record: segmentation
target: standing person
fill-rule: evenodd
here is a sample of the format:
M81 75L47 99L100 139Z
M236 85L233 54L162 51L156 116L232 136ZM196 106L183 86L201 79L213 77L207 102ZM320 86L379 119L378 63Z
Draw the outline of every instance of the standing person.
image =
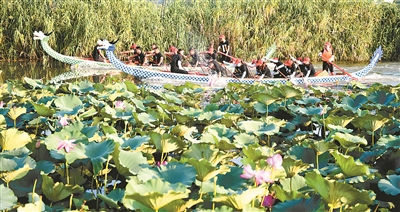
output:
M255 62L256 68L256 74L254 78L260 79L260 80L264 78L264 77L268 78L272 78L271 72L266 63L266 62L260 59Z
M136 49L136 53L133 57L133 62L137 65L138 65L142 66L146 64L147 60L146 61L146 56L142 51L139 45L138 47L137 45Z
M106 59L101 50L98 49L99 46L103 46L102 40L100 38L97 42L97 44L94 48L91 55L92 55L93 60L96 61L101 62L105 62L106 60Z
M228 56L230 51L230 47L228 39L227 41L224 35L220 35L219 38L219 45L217 51L223 53L221 57L221 62L225 61L228 62L230 61L230 57Z
M193 47L190 47L189 50L189 56L191 57L191 61L189 61L190 66L193 67L197 67L199 64L199 55L197 51L195 51Z
M327 72L331 75L335 75L335 73L333 69L333 66L331 62L333 62L335 57L334 56L334 51L332 47L330 42L326 42L323 49L318 55L322 58L323 64L323 71L329 71Z
M184 52L184 50L180 49L178 49L177 52L178 53L173 56L170 66L171 64L171 72L176 73L188 74L188 71L184 70L184 68L182 66L182 60Z
M152 60L149 64L153 66L161 66L163 63L163 56L160 51L158 47L155 47L154 49L154 53L152 55Z

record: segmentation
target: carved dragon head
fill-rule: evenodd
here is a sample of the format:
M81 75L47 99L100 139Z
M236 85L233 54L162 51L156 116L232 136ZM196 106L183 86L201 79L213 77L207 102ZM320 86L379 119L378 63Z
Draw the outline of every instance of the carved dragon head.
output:
M52 32L46 33L41 32L43 31L34 31L33 35L34 35L33 39L36 40L43 40L43 39L48 37L48 36L52 34Z

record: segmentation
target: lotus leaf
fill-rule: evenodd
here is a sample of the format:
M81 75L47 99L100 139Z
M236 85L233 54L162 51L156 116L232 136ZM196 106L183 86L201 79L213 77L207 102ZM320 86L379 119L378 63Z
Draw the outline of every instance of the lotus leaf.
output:
M282 165L284 168L288 178L290 178L297 175L297 174L302 172L306 170L310 167L309 165L304 163L300 160L296 160L292 158L288 157L287 157L283 159L283 161Z
M259 146L259 144L255 144L253 145L249 145L245 147L242 149L243 153L245 156L245 161L259 161L266 160L266 159L274 154L274 150L273 149L266 146Z
M238 148L242 148L251 144L254 144L259 142L258 138L252 135L250 135L246 133L240 133L234 136L234 145Z
M311 147L313 148L317 155L320 155L331 150L337 149L339 147L333 143L322 141L313 141L309 140L310 146Z
M106 195L104 194L98 194L98 197L108 205L113 208L118 209L122 208L118 205L119 200L120 202L124 196L124 190L120 189L115 189Z
M7 125L5 117L2 115L0 115L0 129L6 129Z
M169 93L163 93L162 95L165 99L167 101L171 103L174 103L179 105L182 104L183 101L175 94L171 92L167 92Z
M330 157L330 154L327 152L321 155L316 155L316 151L312 149L307 147L301 146L295 145L297 146L292 146L289 150L287 155L295 159L300 160L305 163L312 164L313 164L315 168L317 164L316 162L318 161L318 166L323 168L327 164ZM318 156L318 160L317 159Z
M341 104L336 104L336 107L342 108L345 110L351 111L354 113L363 106L363 104L367 103L368 101L367 97L361 94L359 94L354 98L348 97L344 97Z
M276 184L271 185L271 189L274 193L274 197L275 195L277 200L278 199L283 202L291 200L300 198L305 197L305 195L297 191L298 190L285 189ZM305 182L304 178L302 181L304 181L303 183L305 184Z
M254 100L255 99L259 102L267 106L278 100L278 98L274 96L267 94L263 93L259 93L254 95L253 96Z
M326 125L332 124L333 125L344 127L345 127L355 118L344 116L338 116L332 115L330 114L325 120Z
M50 177L46 175L42 175L43 181L42 186L42 190L44 194L47 198L53 202L56 202L60 200L64 199L72 194L77 193L81 193L85 190L83 188L77 185L73 186L74 185L64 185L64 183L60 182L58 182L54 183L53 179Z
M240 177L240 176L243 172L243 168L236 166L229 166L230 170L229 172L223 175L219 175L217 179L217 185L222 186L227 189L231 190L238 190L242 189L243 185L249 180Z
M377 142L377 146L379 146L387 148L394 147L392 148L399 149L400 147L400 136L387 135L385 136L380 137L378 141Z
M124 138L123 145L122 143L121 148L125 148L129 147L132 150L134 150L143 144L148 142L150 138L147 136L135 136L135 137L127 139L126 141Z
M241 193L242 194L237 194L221 195L212 199L213 202L218 202L228 206L236 209L237 210L241 210L245 208L245 205L249 204L254 198L260 195L264 194L266 188L265 184L255 188L251 188Z
M28 143L32 141L28 133L19 130L15 128L9 128L11 129L2 130L0 134L0 144L2 151L9 150L11 150L23 147Z
M352 185L336 181L327 180L322 177L315 169L313 172L306 173L305 177L307 185L312 188L321 196L324 201L326 205L333 209L339 208L345 206L354 206L358 204L366 204L368 205L372 203L372 201L367 191L360 191L355 188Z
M133 93L139 93L139 89L138 89L137 85L132 82L128 80L125 80L124 83L128 91L132 92Z
M59 97L58 98L54 100L54 103L59 110L64 111L72 111L78 106L82 106L83 103L82 102L77 96L73 95L67 95Z
M189 158L188 163L192 165L196 170L197 174L196 179L202 182L203 182L207 181L220 174L225 174L230 171L230 168L224 165L222 165L218 167L212 165L209 160L204 159L196 160L198 159Z
M140 170L150 166L147 164L147 158L143 157L142 153L140 152L132 152L128 151L120 150L116 147L113 154L113 159L117 169L120 174L125 175L132 175L130 174L137 175Z
M160 179L152 179L142 184L138 184L133 180L129 180L128 182L123 200L124 205L128 208L132 208L128 205L129 201L124 200L134 200L153 210L157 211L169 203L175 200L187 198L189 193L189 191L184 185L180 184L171 184L168 182L164 182Z
M336 150L332 152L332 155L336 158L336 163L339 165L346 177L362 176L369 175L370 173L369 167L359 161L354 161L354 158L351 156L343 155Z
M134 113L134 116L136 120L146 125L155 126L151 123L154 122L158 121L158 120L154 118L154 117L149 114L145 113L140 113L138 114Z
M258 121L242 121L238 123L239 128L243 130L247 133L252 133L258 136L265 135L273 135L278 133L279 131L279 126L273 123L268 124L264 122Z
M316 195L312 195L309 199L304 197L298 199L288 200L277 204L273 206L273 209L277 211L294 212L302 211L315 212L322 211L326 211L321 203L321 201L320 197Z
M103 168L103 164L107 159L109 155L113 152L115 146L113 141L109 140L98 143L94 142L89 143L85 148L85 153L87 157L91 160L93 167L93 171L94 175L97 175Z
M387 106L395 99L395 94L389 93L385 92L387 91L380 90L379 91L375 91L369 94L367 98L371 101L375 103Z
M353 148L359 146L360 144L365 145L367 145L367 140L364 138L363 138L349 134L350 133L344 133L336 132L332 137L333 139L338 140L342 147L346 148Z
M44 86L41 80L36 80L26 77L24 77L25 82L32 86L34 90L37 86L37 88L43 88Z
M173 201L169 203L165 206L162 208L168 211L186 211L196 205L203 202L203 200L201 199L193 200L195 199L190 199L187 201L182 199L178 199L178 200Z
M304 98L294 101L298 104L303 105L314 105L322 101L318 98L314 97L302 97Z
M181 149L187 145L181 140L181 139L174 136L175 135L165 133L161 134L156 132L150 132L149 135L151 139L150 142L151 143L155 145L156 149L162 153L166 153Z
M41 211L45 211L46 207L45 208L45 203L42 201L40 196L36 193L29 193L28 195L29 199L29 203L30 201L31 203L26 204L23 206L18 207L17 210L19 212L24 212Z
M378 183L378 185L379 189L387 194L394 196L400 194L400 175L386 175L387 179L380 179Z
M39 116L52 117L55 113L56 111L55 110L51 108L46 105L42 104L36 104L35 102L31 101L29 102L34 106L35 110Z
M88 81L81 81L77 83L71 83L69 87L69 90L72 91L76 91L80 93L86 93L94 90L93 83L92 83Z
M5 210L12 209L17 203L17 197L16 197L11 189L6 187L2 184L0 184L0 210Z
M208 111L203 113L198 116L198 120L203 121L203 120L207 120L207 121L211 122L222 119L222 117L223 117L225 113L221 111L217 110L218 111Z
M158 167L148 168L152 170L150 171L139 171L138 175L138 179L142 180L144 182L153 178L158 178L168 182L172 184L179 183L181 183L187 187L190 187L194 182L196 178L196 171L193 167L188 165L189 164L184 164L176 162L171 162L166 165L161 165Z

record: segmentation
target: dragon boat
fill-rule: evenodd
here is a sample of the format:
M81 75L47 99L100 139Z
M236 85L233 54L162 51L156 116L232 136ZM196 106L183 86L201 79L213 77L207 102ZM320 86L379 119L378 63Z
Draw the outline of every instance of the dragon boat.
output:
M189 82L201 84L209 84L214 80L213 76L209 76L186 74L181 74L177 73L156 71L142 67L129 66L120 61L114 54L116 40L115 42L110 42L104 39L104 45L98 48L106 51L106 54L111 63L120 70L126 73L148 81L152 80L156 82L162 80L169 82L182 83ZM380 59L383 53L381 46L379 46L375 51L368 65L361 70L352 73L348 75L337 75L316 77L300 78L295 78L289 79L294 84L309 84L334 83L344 81L349 81L361 78L368 74ZM284 78L267 78L259 80L255 79L245 78L241 79L232 77L221 77L217 80L220 84L235 83L243 83L252 84L257 82L273 84L280 82L286 84L289 80ZM151 86L158 88L162 87L160 84Z

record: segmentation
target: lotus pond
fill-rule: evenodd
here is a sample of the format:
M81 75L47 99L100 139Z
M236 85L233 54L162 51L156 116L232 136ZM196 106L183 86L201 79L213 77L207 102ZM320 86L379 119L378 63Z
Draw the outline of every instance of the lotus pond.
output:
M10 81L0 86L0 163L0 211L60 211L65 210L88 211L111 210L146 211L374 211L400 210L399 200L400 194L400 86L373 84L367 87L353 81L341 89L314 86L305 88L281 84L272 85L264 84L247 85L243 84L229 84L223 89L215 90L188 83L179 86L165 85L163 90L152 90L141 87L128 80L95 84L86 80L56 84L45 84L38 80L26 78L22 81Z

